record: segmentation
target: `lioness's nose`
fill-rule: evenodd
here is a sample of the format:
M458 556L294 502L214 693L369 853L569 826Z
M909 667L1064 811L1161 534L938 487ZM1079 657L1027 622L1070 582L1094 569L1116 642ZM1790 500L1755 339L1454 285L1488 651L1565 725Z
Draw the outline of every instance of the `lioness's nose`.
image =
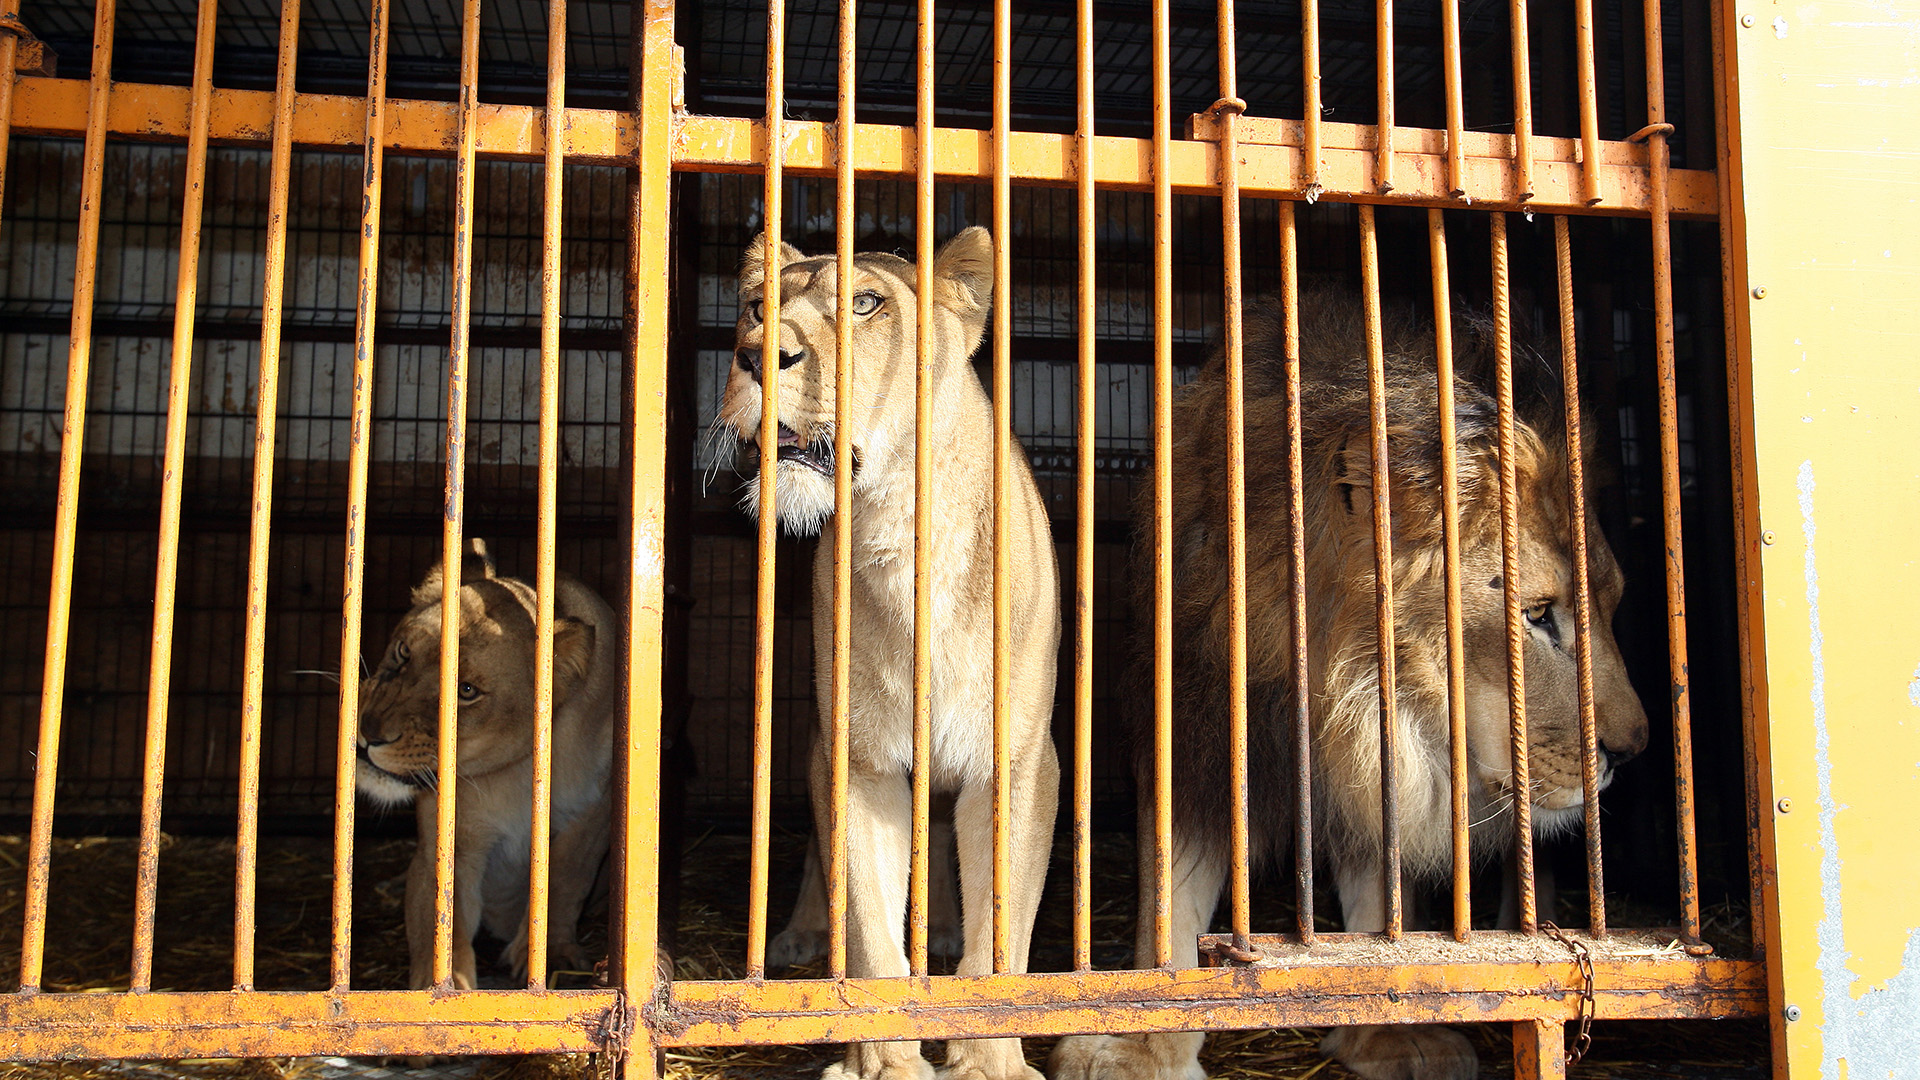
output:
M741 348L736 350L736 361L757 383L761 377L763 350L756 348ZM805 355L804 351L790 351L783 346L780 351L780 369L786 370L801 361Z

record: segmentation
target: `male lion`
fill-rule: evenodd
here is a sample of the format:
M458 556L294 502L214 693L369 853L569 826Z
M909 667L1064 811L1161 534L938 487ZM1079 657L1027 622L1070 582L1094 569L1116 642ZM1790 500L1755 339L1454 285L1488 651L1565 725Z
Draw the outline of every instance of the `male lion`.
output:
M510 941L506 949L517 978L525 977L530 844L534 702L535 590L522 580L497 576L483 542L475 539L459 570L460 666L454 856L453 970L456 986L475 987L474 935L480 927ZM579 581L559 575L555 600L549 956L582 970L592 964L574 938L579 917L609 844L613 736L619 707L616 617L602 599ZM377 804L415 806L419 840L407 876L405 915L413 989L431 987L435 912L435 857L442 568L436 565L412 594L413 607L396 628L380 666L361 686L358 788Z
M1283 311L1271 302L1251 307L1245 321L1247 604L1251 858L1258 864L1286 853L1294 811L1291 717L1297 692L1308 695L1316 852L1331 865L1348 931L1384 930L1377 659L1367 376L1362 318L1356 303L1314 294L1301 301L1301 398L1310 685L1292 686L1291 590ZM1176 403L1174 419L1174 809L1172 934L1176 967L1196 964L1196 934L1206 931L1229 869L1228 790L1214 779L1228 774L1228 637L1223 368L1217 356ZM1404 874L1410 882L1443 877L1451 868L1449 732L1436 378L1430 332L1402 319L1386 327L1386 387L1396 623L1398 801ZM1553 384L1520 402L1515 439L1533 823L1543 834L1575 827L1582 807L1566 440ZM1472 834L1477 851L1490 855L1513 838L1495 400L1490 396L1492 340L1484 320L1457 316L1455 387ZM1590 511L1587 526L1595 626L1591 646L1602 783L1647 741L1646 720L1608 626L1623 591L1620 571ZM1321 1049L1372 1080L1472 1077L1476 1054L1463 1036L1438 1026L1367 1026L1335 1030ZM1054 1080L1199 1080L1201 1033L1066 1039L1050 1062ZM1144 821L1151 821L1152 740L1142 738L1135 757ZM1141 911L1150 911L1154 888L1150 843L1141 843ZM1543 361L1524 352L1515 358L1521 380L1539 382L1552 376ZM1136 960L1152 957L1152 919L1140 918ZM1135 573L1143 610L1151 610L1152 580L1148 566Z
M848 967L855 976L902 976L910 972L902 941L908 874L911 807L917 303L914 265L890 254L863 253L854 259L852 383L835 386L837 262L782 246L777 513L790 532L821 532L813 570L816 683L822 708L809 769L818 836L826 836L829 819L831 627L834 533L852 529L848 849ZM938 463L933 487L932 608L937 633L932 668L932 787L952 794L964 907L962 974L984 974L992 968L993 428L989 398L969 362L984 333L992 292L991 241L985 230L972 227L939 248L933 266L930 441ZM1022 972L1048 859L1057 794L1058 766L1049 735L1059 628L1057 571L1047 516L1027 464L1017 453L1010 471L1011 751L1009 962ZM764 243L755 242L742 260L737 345L719 420L746 443L757 441L762 412ZM1037 1080L1014 1038L949 1042L945 1075L966 1080ZM903 1080L934 1075L915 1042L853 1044L828 1080ZM853 420L850 461L832 456L837 392L848 393ZM837 468L852 469L852 519L834 519L833 475ZM756 505L757 477L746 503Z

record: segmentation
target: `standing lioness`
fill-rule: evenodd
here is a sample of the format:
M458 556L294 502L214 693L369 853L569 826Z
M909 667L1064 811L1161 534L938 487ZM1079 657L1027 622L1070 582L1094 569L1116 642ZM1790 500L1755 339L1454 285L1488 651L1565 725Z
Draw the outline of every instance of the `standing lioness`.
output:
M481 926L509 942L505 954L519 977L525 974L530 849L535 672L535 589L518 579L498 577L482 541L475 539L459 570L459 663L452 962L454 983L470 990L475 984L474 934ZM591 964L574 939L580 913L609 845L613 735L619 708L617 630L613 613L599 596L579 581L561 574L555 596L549 956L579 969ZM361 687L357 784L375 802L416 807L418 842L407 876L405 915L413 989L431 986L435 911L435 845L438 791L448 784L437 776L442 569L436 565L412 592L413 607L396 628L380 665Z
M852 528L848 937L850 974L899 977L910 972L902 941L908 882L911 807L916 377L915 266L891 254L860 254L854 259L851 410L851 461L834 461L837 262L782 246L777 513L790 532L822 532L813 570L816 684L822 709L811 758L811 787L819 836L829 823L832 560L835 529ZM991 298L991 241L985 229L968 228L935 254L931 369L933 483L932 578L933 644L931 782L936 791L952 792L965 924L960 974L986 974L992 967L993 428L990 401L968 360L982 339ZM1049 736L1059 630L1057 567L1046 513L1024 457L1016 453L1010 475L1012 788L1008 954L1012 970L1023 971L1048 856L1057 797L1058 766ZM742 313L721 418L745 443L757 440L762 413L764 242L746 250L739 281ZM944 1075L983 1080L1037 1080L1014 1039L950 1041ZM898 1080L933 1075L916 1042L854 1044L826 1077ZM852 520L834 520L833 472L852 469Z

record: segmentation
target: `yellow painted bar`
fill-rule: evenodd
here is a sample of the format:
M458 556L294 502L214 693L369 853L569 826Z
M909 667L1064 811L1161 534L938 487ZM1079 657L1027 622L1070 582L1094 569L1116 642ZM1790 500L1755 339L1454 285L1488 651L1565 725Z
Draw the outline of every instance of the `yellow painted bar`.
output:
M1514 145L1510 135L1467 131L1462 134L1463 174L1458 186L1476 206L1563 213L1644 214L1651 202L1645 147L1615 142L1600 143L1598 179L1602 202L1591 207L1582 195L1579 140L1535 136L1530 143L1537 171L1530 186L1513 178ZM1458 206L1447 172L1446 132L1396 127L1394 138L1394 192L1383 196L1372 183L1376 127L1322 122L1320 182L1327 200ZM1304 162L1305 133L1298 122L1245 118L1238 129L1241 190L1250 197L1303 196L1311 178ZM750 119L692 116L672 120L673 167L701 171L760 172L764 155L764 124ZM115 138L185 141L190 105L188 88L117 83L109 111L108 132ZM396 153L451 157L458 145L458 107L453 103L393 99L385 110L385 148ZM85 82L34 77L18 82L13 125L19 134L77 136L85 127ZM545 152L543 108L481 103L475 117L475 149L479 157L539 161ZM629 115L608 110L568 109L568 162L625 166L637 151L638 135ZM364 138L365 104L359 97L299 94L293 142L302 146L360 147ZM1015 131L1009 148L1011 177L1015 183L1067 187L1077 183L1077 135ZM210 135L217 144L265 146L271 137L274 97L269 91L215 90ZM860 123L854 130L855 171L863 175L912 176L916 168L914 128ZM1185 195L1217 192L1218 168L1210 120L1195 117L1186 138L1171 141L1166 165L1174 191ZM1094 178L1101 188L1146 191L1152 187L1151 140L1099 135L1093 141ZM935 173L944 177L987 177L993 170L990 132L940 127L933 135ZM835 168L830 122L788 120L783 169L791 175L830 176ZM1714 172L1676 169L1671 174L1671 212L1679 218L1712 217L1718 206Z
M1920 519L1920 377L1914 328L1920 297L1920 104L1912 43L1920 33L1920 8L1910 2L1875 10L1823 1L1776 7L1743 0L1718 8L1727 84L1722 95L1731 304L1741 534L1759 790L1755 793L1766 882L1763 899L1774 1020L1776 1075L1798 1078L1909 1076L1920 983L1920 865L1910 840L1920 801L1920 622L1903 614L1920 589L1914 538Z

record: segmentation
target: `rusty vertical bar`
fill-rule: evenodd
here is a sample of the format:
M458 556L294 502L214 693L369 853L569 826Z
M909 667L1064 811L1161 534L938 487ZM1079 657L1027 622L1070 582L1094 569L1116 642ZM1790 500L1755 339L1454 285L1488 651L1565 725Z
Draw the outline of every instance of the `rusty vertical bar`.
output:
M1285 323L1284 341L1289 492L1288 533L1290 552L1290 633L1293 686L1309 687L1307 640L1301 385L1301 364L1298 293L1299 278L1296 209L1293 201L1279 203L1281 284ZM1297 932L1303 945L1312 945L1314 938L1312 795L1309 694L1295 693L1292 725L1296 798L1294 843Z
M70 615L80 476L90 372L93 304L100 221L115 12L114 0L96 0L71 320L54 533L39 737L37 746L23 919L20 991L37 992L43 966L51 849L51 831L59 750Z
M1302 24L1303 129L1304 139L1304 197L1311 204L1324 189L1322 170L1321 133L1322 95L1319 50L1318 0L1301 0Z
M1533 132L1530 68L1530 56L1527 0L1510 0L1510 26L1514 108L1514 152L1516 197L1524 202L1533 196L1533 149L1531 141Z
M780 394L781 302L784 135L784 66L785 0L770 0L767 11L764 132L766 155L763 196L764 215L763 360L761 367L763 406L758 439L757 574L750 870L746 968L749 979L763 977L766 944L770 831L777 518L776 485Z
M1379 192L1393 191L1394 127L1395 108L1394 97L1394 77L1393 0L1376 0L1376 81L1377 97L1375 182Z
M1093 645L1094 637L1094 479L1096 444L1096 238L1095 234L1093 0L1076 0L1077 135L1076 149L1078 393L1077 398L1075 649L1073 791L1073 947L1075 971L1091 970Z
M1243 360L1241 214L1238 171L1237 120L1246 106L1237 96L1236 38L1233 0L1222 0L1216 5L1220 99L1213 110L1220 125L1219 151L1223 257L1223 358L1226 411L1226 457L1229 632L1229 717L1231 852L1230 879L1232 930L1236 949L1250 951L1250 891L1246 588L1245 399Z
M277 417L281 325L284 309L289 197L293 159L292 138L300 11L300 0L286 0L281 6L262 295L262 329L257 378L254 460L251 506L239 756L239 788L235 848L235 912L233 982L235 990L252 990L254 980L261 748L264 700L266 616Z
M1687 637L1679 457L1675 337L1672 286L1668 138L1673 128L1665 120L1664 70L1661 13L1659 0L1645 0L1644 9L1647 104L1647 142L1650 176L1656 363L1658 389L1669 665L1674 736L1677 831L1682 932L1689 946L1700 946L1700 906L1698 890Z
M155 598L150 651L146 740L143 764L129 989L138 992L151 989L161 819L173 645L184 462L190 396L200 237L207 161L217 0L201 0L197 16L179 258L177 272L155 579Z
M1376 628L1380 722L1380 783L1383 867L1387 938L1397 941L1403 929L1397 747L1398 740L1395 677L1395 613L1392 570L1391 478L1386 414L1384 356L1375 212L1371 204L1359 205L1370 412L1371 511L1375 561Z
M1171 919L1172 819L1172 561L1174 553L1172 530L1172 391L1171 321L1172 289L1171 260L1173 207L1169 164L1171 118L1169 0L1152 0L1152 63L1153 281L1154 367L1153 441L1154 449L1154 714L1154 836L1155 868L1154 928L1155 966L1166 967L1172 963Z
M833 602L833 642L831 660L831 802L833 813L824 860L829 912L828 972L836 979L847 976L847 811L849 760L851 614L851 468L840 463L852 463L850 394L836 392L834 433ZM855 0L841 0L839 12L837 153L836 158L836 246L837 262L835 387L853 386L852 360L853 236L857 215L854 163L857 28Z
M447 410L445 480L442 528L443 584L440 600L439 732L436 783L434 980L436 987L453 988L452 952L455 944L454 879L454 848L458 778L458 709L463 700L459 661L460 589L462 581L467 372L470 358L471 292L470 286L473 238L480 0L464 0L457 132L451 330L447 368Z
M1599 183L1600 149L1593 27L1592 0L1574 0L1576 35L1576 54L1580 125L1581 155L1581 198L1591 206L1602 199Z
M1513 1023L1513 1056L1515 1080L1565 1080L1569 1063L1565 1047L1564 1025L1560 1021L1538 1019Z
M1440 456L1448 682L1449 746L1451 780L1452 880L1452 934L1456 940L1467 941L1471 930L1470 888L1471 858L1469 831L1466 681L1460 575L1459 497L1450 290L1446 231L1443 211L1436 208L1428 211L1428 222L1435 332L1437 406Z
M1447 143L1446 160L1448 194L1457 197L1465 194L1463 133L1464 129L1464 95L1462 80L1460 45L1459 0L1441 0L1444 87L1446 103Z
M1595 938L1606 934L1606 924L1598 777L1598 748L1591 652L1592 608L1586 517L1587 513L1580 392L1569 219L1559 215L1555 218L1556 274L1562 357L1563 398L1568 452L1569 535L1572 555L1577 689L1581 736L1581 763L1589 903L1589 931Z
M993 464L993 757L992 959L994 972L1009 972L1007 891L1012 885L1009 834L1012 811L1011 767L1010 656L1011 652L1009 507L1012 425L1010 252L1012 240L1010 219L1011 67L1011 0L994 0L994 34L992 123L993 135L993 253L992 357L994 429Z
M340 663L340 714L336 754L333 922L330 980L333 991L342 992L349 987L352 901L352 864L362 602L377 310L386 101L385 96L390 0L371 0L362 211L360 227L353 386L351 412Z
M562 270L567 19L566 0L549 0L546 107L543 119L544 134L539 443L539 469L536 538L535 684L526 966L530 989L544 989L547 981L551 842L552 748L558 492L561 359L559 336L562 313Z
M1532 934L1537 928L1531 818L1531 788L1524 672L1524 628L1521 611L1528 599L1519 592L1518 488L1512 374L1512 341L1506 216L1498 212L1491 215L1492 288L1495 335L1497 416L1500 480L1499 484L1502 549L1502 575L1507 649L1511 763L1510 792L1514 817L1514 858L1520 903L1521 930Z
M671 226L673 89L679 71L674 41L673 0L638 0L633 6L633 67L639 76L632 110L638 145L629 178L627 391L631 421L629 501L631 521L626 638L625 720L620 758L624 767L613 857L620 870L614 973L624 1015L613 1017L613 1030L632 1033L616 1062L623 1080L655 1080L661 1071L653 1025L638 1022L638 1011L657 998L662 979L671 977L658 958L661 776L662 650L666 601L667 363L669 340L669 235Z
M932 655L932 590L933 464L930 434L932 423L934 200L935 179L933 153L935 131L934 0L919 0L917 15L916 64L915 221L916 243L916 340L914 630L912 814L907 938L910 971L917 975L926 975L928 962L927 888L929 872L928 821L930 814Z

